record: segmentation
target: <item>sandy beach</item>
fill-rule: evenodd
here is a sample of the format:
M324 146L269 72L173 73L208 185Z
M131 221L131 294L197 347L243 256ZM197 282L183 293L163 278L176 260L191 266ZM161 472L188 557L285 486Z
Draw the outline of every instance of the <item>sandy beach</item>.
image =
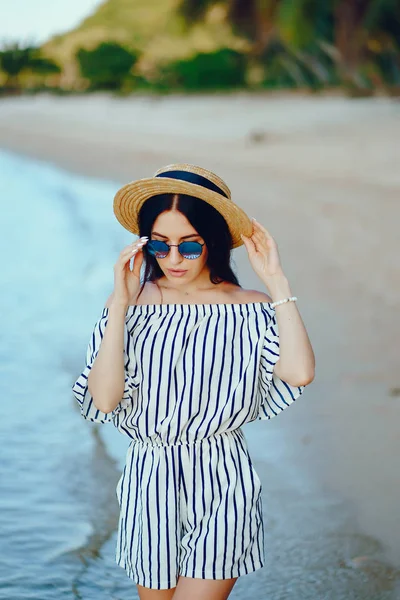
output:
M375 541L378 557L400 569L400 480L397 460L400 454L400 381L398 359L400 289L398 227L400 220L400 101L381 98L351 100L339 96L237 95L112 98L107 95L64 97L40 96L0 100L0 148L52 163L79 174L115 181L115 191L120 183L151 175L160 166L180 161L203 165L221 175L231 188L233 199L268 228L278 243L283 264L316 353L316 378L298 402L278 418L268 422L252 423L245 433L268 493L268 476L283 498L296 488L298 502L288 500L288 510L304 516L308 508L316 515L319 506L307 502L320 498L333 511L344 511L350 532ZM262 284L250 270L243 246L233 255L242 286L262 290Z

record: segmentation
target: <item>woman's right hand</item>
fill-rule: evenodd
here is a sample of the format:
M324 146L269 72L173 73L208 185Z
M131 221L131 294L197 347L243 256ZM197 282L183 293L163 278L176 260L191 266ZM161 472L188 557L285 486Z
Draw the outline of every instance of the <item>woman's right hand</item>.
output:
M114 288L112 296L112 302L125 306L129 305L131 301L136 299L140 288L140 271L143 261L143 254L142 247L149 240L146 236L127 246L122 250L114 267ZM134 256L133 269L130 269L130 259Z

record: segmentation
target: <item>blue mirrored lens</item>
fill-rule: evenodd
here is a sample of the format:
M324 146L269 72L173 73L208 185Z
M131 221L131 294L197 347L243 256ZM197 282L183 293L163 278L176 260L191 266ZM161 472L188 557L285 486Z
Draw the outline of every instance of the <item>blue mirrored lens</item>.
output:
M179 251L185 258L189 259L193 259L197 258L201 255L202 251L202 245L198 242L192 242L184 242L179 245Z
M197 242L182 242L178 247L179 251L184 258L191 259L197 258L201 255L202 251L202 245ZM149 240L147 244L144 246L150 254L158 258L164 258L168 255L169 247L167 243L162 241L156 240Z
M149 240L147 244L146 243L144 247L145 249L146 247L150 254L158 258L162 258L168 255L169 249L168 245L164 242L155 240Z

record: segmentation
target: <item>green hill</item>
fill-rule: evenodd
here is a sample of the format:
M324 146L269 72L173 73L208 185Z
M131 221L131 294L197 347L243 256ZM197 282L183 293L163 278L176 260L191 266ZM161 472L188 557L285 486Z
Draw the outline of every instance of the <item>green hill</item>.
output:
M78 72L74 56L77 49L81 48L92 49L105 40L117 41L139 52L141 56L135 68L137 74L148 76L160 65L201 52L210 52L222 47L228 47L240 50L247 48L247 43L233 34L227 21L224 9L220 6L210 10L204 22L191 26L187 25L179 11L179 0L136 0L106 0L74 30L53 38L43 46L43 52L63 66L63 84L68 87L76 81Z

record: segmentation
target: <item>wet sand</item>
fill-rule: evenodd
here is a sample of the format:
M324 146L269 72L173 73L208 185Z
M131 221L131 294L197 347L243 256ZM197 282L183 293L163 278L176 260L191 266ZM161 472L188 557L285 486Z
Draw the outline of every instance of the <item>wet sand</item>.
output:
M112 99L107 96L64 98L39 97L1 100L0 107L0 147L52 162L85 175L114 180L119 183L151 175L160 165L183 161L200 164L225 177L235 201L267 227L278 242L282 261L315 350L317 363L316 378L295 405L270 422L254 422L244 428L254 460L263 482L267 535L266 546L273 561L279 561L281 545L288 552L287 540L292 539L291 566L301 565L303 569L318 568L318 553L333 547L338 567L374 571L374 559L400 568L400 480L397 461L400 453L400 380L398 367L399 303L398 237L400 177L400 102L381 98L352 101L341 97L253 96L238 94L228 96ZM244 247L233 255L241 283L246 288L264 289L249 267ZM387 583L390 579L383 565L378 574ZM339 593L316 598L339 598ZM279 580L281 565L274 574Z

